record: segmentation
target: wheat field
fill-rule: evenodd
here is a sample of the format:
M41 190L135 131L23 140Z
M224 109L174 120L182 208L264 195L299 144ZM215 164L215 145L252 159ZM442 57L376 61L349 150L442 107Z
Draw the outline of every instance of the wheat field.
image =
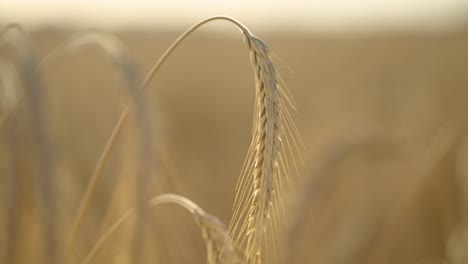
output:
M314 32L284 31L262 32L252 28L239 30L225 21L213 31L208 23L186 38L158 69L141 92L138 88L158 59L185 29L166 31L125 30L113 33L94 31L70 45L82 46L71 52L50 54L77 33L92 32L80 29L50 27L27 32L36 62L41 67L36 75L30 74L12 47L0 41L0 70L3 74L13 69L32 78L1 82L0 190L0 263L9 263L381 263L468 264L468 186L466 129L468 110L468 29L436 33L412 32L377 32L361 34L330 34ZM104 161L101 155L123 111L129 113ZM38 89L16 93L5 87L13 82ZM97 46L87 45L86 41L99 42ZM16 41L13 48L23 48Z

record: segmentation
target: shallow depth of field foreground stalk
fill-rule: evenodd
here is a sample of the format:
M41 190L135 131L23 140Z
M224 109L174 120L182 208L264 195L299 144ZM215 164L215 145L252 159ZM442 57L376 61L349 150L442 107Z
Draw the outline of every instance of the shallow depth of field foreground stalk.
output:
M20 25L14 24L8 24L0 33L0 46L4 46L12 50L18 62L18 75L23 87L25 102L29 113L28 121L30 126L29 131L32 135L33 140L31 150L32 156L37 162L37 167L33 173L27 173L24 176L28 183L38 182L38 186L36 190L38 194L36 205L39 210L41 231L45 242L41 245L43 254L49 258L48 262L53 264L58 262L56 251L57 239L55 227L56 203L52 196L54 190L53 186L54 178L53 168L55 165L53 156L51 152L51 143L48 137L46 119L46 104L45 88L38 67L39 62L30 44L29 36Z
M288 163L284 154L288 152L285 146L289 147L289 154L293 152L287 134L294 134L295 128L292 119L284 102L290 102L288 95L281 87L275 67L271 60L269 50L265 43L251 34L246 27L234 19L222 16L217 16L199 22L182 34L166 51L153 66L142 84L142 88L147 87L150 81L162 65L184 39L202 25L214 20L226 20L237 26L244 35L246 43L251 55L251 61L254 68L256 84L255 124L253 137L242 173L238 182L234 216L229 227L229 235L236 240L238 248L246 248L246 262L260 263L266 243L267 230L270 234L277 232L277 228L269 228L273 222L276 226L279 213L279 203L282 199L283 180L281 176L288 177ZM112 133L95 169L98 173L104 165L128 114L129 107L127 105ZM282 141L283 135L286 142Z
M151 137L150 124L151 120L148 117L145 104L139 88L140 83L138 78L135 64L128 54L124 45L119 39L110 34L97 31L91 31L73 37L51 51L42 59L41 64L43 67L59 59L61 59L66 55L76 51L83 47L90 45L95 45L121 72L130 96L133 100L133 104L140 131L140 155L141 165L139 169L137 187L140 189L135 192L140 205L144 204L143 189L144 188L147 174L151 174L150 166L149 164L152 160L152 154L153 146ZM84 216L90 204L91 197L97 185L101 172L102 166L98 166L94 170L78 208L65 249L64 256L65 264L70 257L73 244L77 236L80 227L84 219ZM141 221L145 218L140 214L144 211L139 206L138 210L139 216L139 227L143 226ZM140 227L137 234L141 235L143 232ZM104 164L101 160L97 164ZM113 144L110 142L106 147ZM107 158L107 155L100 158Z
M11 63L0 60L0 86L2 90L0 97L2 109L1 110L0 129L5 129L6 131L4 136L8 145L10 153L10 159L9 163L13 166L18 163L17 149L15 145L16 142L13 139L15 135L15 127L7 122L14 113L19 95L20 91L18 74ZM12 168L7 176L6 186L8 186L2 197L7 203L5 213L6 211L6 218L1 239L6 242L6 246L0 252L0 258L3 262L1 263L12 263L14 260L14 253L16 252L17 236L17 217L19 209L19 201L18 197L19 189L19 177L17 171Z

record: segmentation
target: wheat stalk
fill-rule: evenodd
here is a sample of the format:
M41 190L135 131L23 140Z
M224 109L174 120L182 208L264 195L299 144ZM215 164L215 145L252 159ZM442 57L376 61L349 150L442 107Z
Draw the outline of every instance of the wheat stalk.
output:
M455 166L455 173L458 191L459 191L460 207L460 217L464 225L468 227L468 169L466 161L468 160L468 134L465 126L465 130L462 136L460 137L458 146L456 151Z
M126 87L133 101L133 106L136 111L136 116L140 129L140 148L139 159L141 163L140 171L137 175L138 181L136 193L138 204L144 204L144 193L146 178L151 172L150 163L153 159L153 147L151 123L143 96L139 87L140 83L138 78L135 64L130 58L123 43L119 39L112 35L104 32L96 31L89 31L72 37L61 45L55 48L44 57L41 62L42 66L49 65L53 62L65 56L66 54L75 52L84 47L91 45L97 46L104 55L121 71L126 83ZM77 211L72 227L68 241L65 248L64 257L65 264L70 257L73 244L76 238L81 225L100 177L105 161L108 156L102 156L91 176ZM147 218L142 215L144 211L139 208L138 213L140 222ZM143 233L140 227L137 233L137 241L142 240ZM139 227L144 226L140 223ZM135 249L139 248L138 244ZM109 145L104 148L107 149Z
M52 197L53 191L53 180L52 164L53 160L49 140L47 136L45 120L45 102L45 98L42 80L38 68L39 63L29 44L28 36L22 27L16 24L10 24L5 27L0 34L1 40L0 45L5 45L12 48L19 61L19 75L24 87L24 92L31 115L30 118L33 133L35 148L35 158L38 162L38 177L34 179L33 175L25 175L32 178L27 181L38 185L38 204L41 216L41 223L43 227L44 236L46 241L43 245L45 257L49 258L49 263L57 263L56 244L57 246L55 227L55 203Z
M468 157L468 135L466 131L466 123L464 131L465 130L459 139L458 146L456 150L455 165L455 179L458 193L459 211L459 221L450 233L446 247L446 258L449 264L457 264L466 263L468 260L468 254L466 250L468 243L468 168L466 164Z
M15 135L14 126L7 126L6 136L11 155L9 164L11 164L7 181L7 189L2 191L5 193L5 200L7 203L5 214L7 218L5 227L2 227L4 238L2 250L1 258L4 263L13 263L16 250L17 236L17 224L19 192L18 175L18 171L16 170L18 156L16 152L15 141L13 138ZM2 88L2 94L1 98L3 111L1 120L0 127L13 115L16 107L20 91L18 84L18 76L12 64L5 61L0 61L0 85Z
M234 246L227 235L226 227L219 219L212 215L207 213L200 207L190 200L182 196L174 194L163 194L155 197L147 203L148 209L163 204L172 203L181 206L191 213L202 232L202 236L205 242L207 250L207 263L212 264L235 263L233 264L241 263L241 258L236 250L234 250ZM131 209L126 212L113 224L107 229L94 245L86 257L82 264L89 264L98 251L103 245L118 229L127 219L135 213L136 209ZM223 249L223 255L220 254Z
M6 61L0 61L0 82L2 89L0 99L3 110L0 116L0 128L5 124L16 107L21 96L22 96L22 92L17 84L19 83L18 75L13 65Z

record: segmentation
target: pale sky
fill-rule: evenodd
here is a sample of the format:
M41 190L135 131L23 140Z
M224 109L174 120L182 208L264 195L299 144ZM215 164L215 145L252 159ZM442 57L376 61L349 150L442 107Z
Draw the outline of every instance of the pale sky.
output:
M64 22L95 27L118 27L122 26L139 27L187 26L201 19L215 15L228 15L234 17L251 26L275 28L282 27L288 28L292 27L302 30L312 29L319 30L330 30L363 29L380 27L395 28L404 28L413 27L427 29L437 29L459 24L468 21L468 0L308 0L262 0L258 1L250 0L234 0L230 1L216 0L78 0L0 0L0 21L4 23L11 22L16 22L30 26L40 24L60 23Z

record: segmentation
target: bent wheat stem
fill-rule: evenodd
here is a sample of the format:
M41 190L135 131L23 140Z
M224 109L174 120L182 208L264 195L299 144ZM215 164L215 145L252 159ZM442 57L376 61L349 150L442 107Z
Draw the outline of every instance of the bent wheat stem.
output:
M234 245L232 244L227 236L226 227L219 219L212 215L207 213L200 207L190 200L182 196L174 194L162 194L151 199L147 204L148 208L152 208L162 204L172 203L181 206L191 213L196 222L202 231L202 235L206 245L207 251L207 263L210 264L224 263L239 264L241 263L241 259L234 249ZM131 209L126 212L113 224L104 233L94 245L86 257L82 264L89 264L97 252L119 227L131 216L137 211L135 209ZM221 256L221 251L224 245L224 254Z

